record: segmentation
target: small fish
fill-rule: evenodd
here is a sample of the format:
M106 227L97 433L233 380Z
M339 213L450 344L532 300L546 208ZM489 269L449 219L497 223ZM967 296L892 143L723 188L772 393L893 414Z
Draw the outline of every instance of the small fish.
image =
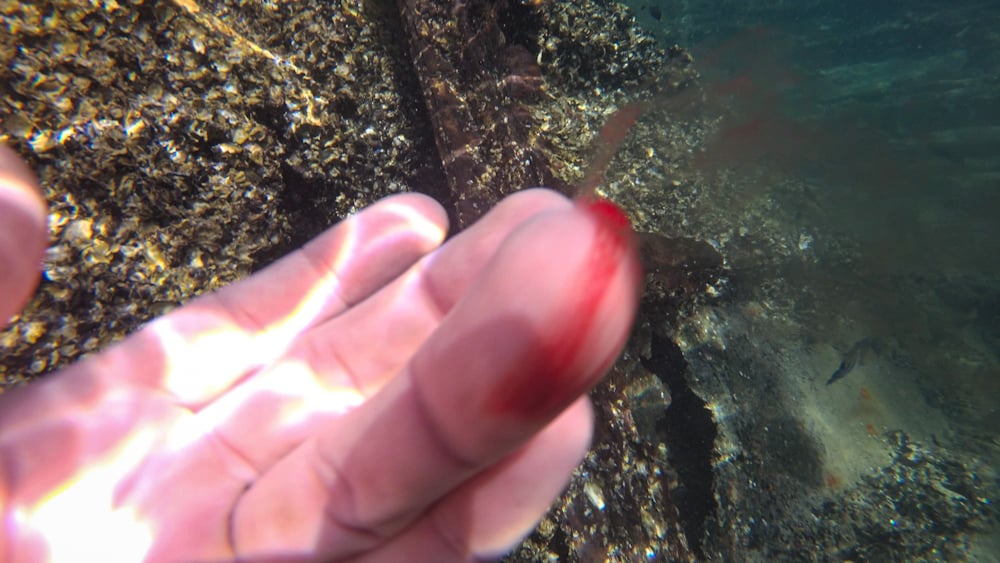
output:
M858 364L862 363L865 354L874 347L874 338L866 337L856 342L844 356L839 366L828 380L826 385L829 385L844 377L850 373Z

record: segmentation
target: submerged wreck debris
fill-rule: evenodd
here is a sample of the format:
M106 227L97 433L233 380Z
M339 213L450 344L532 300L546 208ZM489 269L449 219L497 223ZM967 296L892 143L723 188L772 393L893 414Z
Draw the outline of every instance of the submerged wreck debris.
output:
M691 58L682 48L663 51L649 35L634 30L635 21L626 7L613 3L518 2L502 0L457 0L451 3L429 0L397 0L399 16L440 161L449 189L446 203L458 230L468 226L504 196L527 187L546 186L568 194L595 190L629 130L641 113L651 107L672 106L664 103L694 80ZM653 96L653 105L633 100ZM620 108L609 117L608 107Z
M537 186L564 187L563 183L551 173L546 154L534 146L529 130L534 126L530 106L544 95L541 70L537 62L538 46L529 42L541 16L530 4L489 0L465 0L450 2L434 0L399 0L398 4L415 69L434 130L434 137L451 192L450 206L459 229L466 228L504 196L525 187ZM524 43L515 42L501 27L516 27Z

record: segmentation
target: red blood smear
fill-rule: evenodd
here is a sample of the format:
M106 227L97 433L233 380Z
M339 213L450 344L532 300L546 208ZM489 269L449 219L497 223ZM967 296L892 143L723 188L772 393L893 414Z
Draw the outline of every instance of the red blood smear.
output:
M604 174L612 159L630 130L635 124L640 115L649 108L647 103L639 102L624 106L609 117L601 129L596 142L596 149L593 159L584 178L578 187L577 196L588 198L593 198L598 186L602 181Z
M623 231L623 236L631 237L631 225L629 219L621 209L617 205L610 201L602 198L581 198L576 201L577 206L598 220L600 225L614 230Z
M489 398L485 407L488 412L509 416L538 419L553 416L575 399L596 381L597 377L608 369L619 353L618 349L608 350L608 355L595 364L596 368L593 373L579 373L570 369L582 351L586 338L596 324L603 321L597 314L615 276L621 267L638 267L633 233L627 216L615 204L604 199L581 198L576 200L577 207L589 215L598 224L585 271L576 288L574 315L562 324L563 331L557 340L540 341L528 351L518 364L525 368L509 375L504 386ZM631 294L632 302L620 303L622 309L636 308L637 288ZM637 282L641 277L637 271L633 277Z
M633 103L625 106L615 112L607 121L600 130L600 136L609 146L613 148L612 152L618 148L630 130L635 124L639 117L647 108L647 104L643 103Z

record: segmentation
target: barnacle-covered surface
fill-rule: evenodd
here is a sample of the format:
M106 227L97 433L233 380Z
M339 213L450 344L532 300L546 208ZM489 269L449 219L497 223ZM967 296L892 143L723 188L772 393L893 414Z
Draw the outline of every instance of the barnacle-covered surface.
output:
M395 52L380 48L388 31L367 21L356 5L320 2L291 11L270 3L179 0L175 2L3 2L5 29L0 40L0 139L21 152L38 173L50 206L51 247L45 259L43 284L26 312L0 337L6 355L0 374L7 385L45 372L120 337L144 321L200 293L242 277L342 217L388 193L404 190L413 177L426 176L418 144L427 144L424 129L414 125L421 106L393 85L399 78Z
M902 385L855 375L830 390L803 372L838 360L835 349L819 340L844 320L821 301L824 291L842 296L866 289L862 281L837 274L863 264L856 241L805 219L822 204L806 182L776 172L750 173L737 165L776 153L783 167L803 157L810 143L780 144L802 131L768 113L773 98L748 95L766 119L735 124L723 117L746 91L787 80L771 66L763 77L720 84L698 77L699 62L681 47L662 48L623 5L611 2L357 1L124 0L0 2L0 139L23 154L39 174L50 205L51 244L42 285L26 311L0 337L4 386L39 376L121 337L144 321L188 299L257 270L340 218L389 193L412 189L439 197L462 228L506 193L541 182L569 192L583 180L592 161L603 159L598 131L607 123L625 138L597 190L625 208L640 234L647 283L633 337L608 379L593 391L598 420L595 442L564 496L509 561L766 560L781 559L890 560L962 557L964 544L995 517L996 478L988 460L969 451L996 448L996 436L961 430L942 446L931 428L938 420L923 407L906 416L890 412L888 398L923 406L920 396L895 397ZM912 355L885 331L886 357L878 361L900 381L917 372ZM933 293L922 279L894 278L895 286ZM613 117L638 102L645 110L634 123ZM843 406L842 416L806 416L827 404ZM651 3L640 12L646 20L664 12ZM927 340L936 336L930 316L924 319Z
M693 78L686 55L679 49L665 56L648 35L628 32L635 22L624 8L618 4L531 2L400 0L398 4L405 32L450 190L447 199L459 229L469 225L505 195L524 187L543 185L570 193L594 152L590 140L612 110L632 99L673 93Z

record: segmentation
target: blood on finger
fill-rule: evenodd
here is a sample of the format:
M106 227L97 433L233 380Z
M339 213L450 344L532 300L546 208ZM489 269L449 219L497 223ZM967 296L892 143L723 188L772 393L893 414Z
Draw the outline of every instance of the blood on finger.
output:
M617 341L596 343L607 348L602 357L591 358L584 373L580 372L580 355L590 352L584 346L594 345L591 335L613 308L620 308L630 319L635 310L641 273L632 229L628 218L618 206L605 199L587 196L576 198L576 206L594 221L595 229L586 263L581 269L587 275L581 276L571 295L573 316L562 321L559 336L531 347L517 364L522 369L508 375L502 388L490 397L485 406L490 413L527 418L544 418L554 416L595 383L616 358L626 334L619 335ZM622 303L615 304L607 302L617 278L636 284L614 294L626 296ZM622 275L622 269L633 269Z
M597 189L612 159L641 115L651 107L651 103L637 102L620 108L610 116L594 140L593 161L576 191L575 206L592 220L596 226L583 273L571 296L573 317L562 321L562 333L553 341L536 343L517 364L521 370L509 375L503 388L490 398L485 408L500 414L537 418L554 416L598 380L616 358L627 334L617 335L615 342L597 342L596 346L605 346L605 357L591 359L588 365L591 373L579 373L580 355L590 352L583 347L595 344L590 337L609 314L628 314L629 324L637 306L640 282L642 274L636 246L635 235L628 217L618 205L598 195ZM632 270L623 273L622 279L634 286L619 289L617 295L624 296L623 303L605 303L613 284L623 268Z

